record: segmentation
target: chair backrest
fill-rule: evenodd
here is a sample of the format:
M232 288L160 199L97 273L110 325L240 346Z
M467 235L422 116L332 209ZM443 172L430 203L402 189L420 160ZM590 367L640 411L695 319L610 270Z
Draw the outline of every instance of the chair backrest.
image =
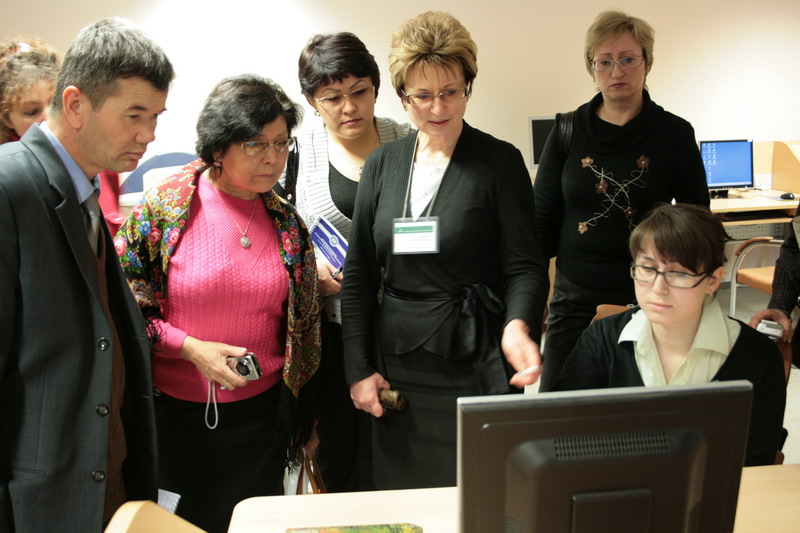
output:
M596 310L596 314L591 321L593 321L617 314L628 310L630 308L622 305L608 304L602 304L597 306Z
M186 164L198 158L194 154L179 152L172 152L157 155L140 164L136 169L129 174L122 184L120 190L120 194L126 194L143 191L143 177L146 172L155 168L170 167Z
M205 531L197 527L180 517L162 508L152 501L131 501L124 504L118 509L105 529L105 533L205 533Z

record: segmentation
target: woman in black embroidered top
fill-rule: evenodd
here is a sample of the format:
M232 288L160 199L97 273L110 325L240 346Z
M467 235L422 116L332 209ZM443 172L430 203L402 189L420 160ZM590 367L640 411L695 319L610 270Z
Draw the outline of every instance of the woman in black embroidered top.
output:
M556 128L547 140L534 184L535 218L541 247L547 258L557 257L556 274L543 355L544 365L539 390L550 390L565 360L601 303L630 304L635 299L632 281L626 276L628 236L642 216L658 204L676 201L709 206L709 197L702 162L691 125L652 102L646 87L646 77L653 64L654 31L647 22L618 11L606 11L599 15L586 33L585 64L600 93L574 112L572 136L567 140L567 153L562 153Z
M456 400L458 396L506 393L537 380L540 361L537 334L549 285L533 226L525 223L534 205L529 176L519 150L463 122L477 69L475 44L467 30L448 13L427 12L403 24L393 37L390 59L391 80L418 133L379 148L368 157L358 189L345 270L342 305L345 369L355 406L373 415L373 461L376 487L383 489L447 486L456 484ZM406 411L385 413L378 402L378 391L391 385L409 398ZM414 229L403 225L397 218L414 219ZM418 240L402 242L415 228Z

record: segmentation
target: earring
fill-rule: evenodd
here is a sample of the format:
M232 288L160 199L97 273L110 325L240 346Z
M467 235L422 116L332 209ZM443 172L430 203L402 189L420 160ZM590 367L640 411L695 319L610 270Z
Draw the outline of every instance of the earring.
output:
M319 111L315 109L314 111L314 115L317 116L321 116Z

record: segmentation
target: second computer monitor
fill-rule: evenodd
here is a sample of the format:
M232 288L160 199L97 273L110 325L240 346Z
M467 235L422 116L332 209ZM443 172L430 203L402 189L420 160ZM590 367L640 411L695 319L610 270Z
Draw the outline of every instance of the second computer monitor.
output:
M746 140L718 140L714 141L700 141L700 151L705 169L708 189L714 189L750 188L754 186L753 167L753 158L752 141Z

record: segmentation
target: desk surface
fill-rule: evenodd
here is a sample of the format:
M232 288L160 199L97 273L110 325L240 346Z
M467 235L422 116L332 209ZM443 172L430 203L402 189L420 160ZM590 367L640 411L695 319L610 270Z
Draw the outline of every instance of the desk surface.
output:
M411 523L422 526L424 533L456 533L457 494L454 486L446 488L296 496L286 496L251 498L239 503L234 510L229 533L284 533L289 527L313 527L360 524ZM734 533L797 533L800 522L800 464L744 468L743 471Z
M711 199L710 207L712 212L719 213L753 212L764 211L785 211L784 215L793 216L796 208L800 199L784 200L780 198L782 191L772 190L749 190L736 197L737 193L732 191L729 198L717 198Z

